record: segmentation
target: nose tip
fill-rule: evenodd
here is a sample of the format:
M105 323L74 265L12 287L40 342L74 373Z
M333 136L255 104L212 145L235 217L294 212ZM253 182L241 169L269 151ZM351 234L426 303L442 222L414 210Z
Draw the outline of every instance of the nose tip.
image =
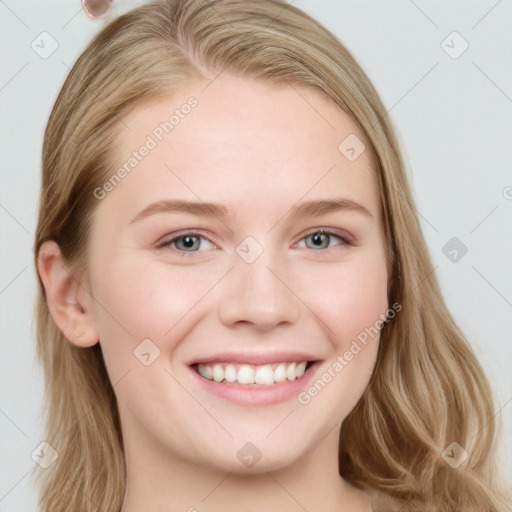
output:
M82 6L85 12L90 18L95 19L100 19L106 17L110 13L113 4L113 0L81 0Z

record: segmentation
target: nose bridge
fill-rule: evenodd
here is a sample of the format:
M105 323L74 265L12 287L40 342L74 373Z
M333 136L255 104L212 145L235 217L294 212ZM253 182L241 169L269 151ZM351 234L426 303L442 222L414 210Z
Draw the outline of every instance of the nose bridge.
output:
M283 322L293 323L297 321L299 314L299 301L285 283L289 280L289 272L285 271L274 251L267 247L252 237L247 237L237 247L234 255L233 268L228 277L229 281L226 292L222 296L219 313L223 322L229 324L240 322L249 322L262 329L270 329Z

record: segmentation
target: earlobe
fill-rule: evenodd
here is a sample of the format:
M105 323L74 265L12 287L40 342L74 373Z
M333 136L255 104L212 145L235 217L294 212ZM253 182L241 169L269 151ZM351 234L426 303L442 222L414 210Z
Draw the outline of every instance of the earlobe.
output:
M78 277L73 275L65 261L58 245L55 241L49 240L42 243L38 256L38 272L44 287L49 310L55 323L71 343L81 347L89 347L95 345L98 341L98 333L89 308L91 302L89 293L83 286Z

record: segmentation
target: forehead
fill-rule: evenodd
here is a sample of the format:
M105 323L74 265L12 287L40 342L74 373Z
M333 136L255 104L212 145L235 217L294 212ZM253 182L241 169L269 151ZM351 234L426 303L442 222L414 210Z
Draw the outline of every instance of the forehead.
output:
M377 196L374 184L373 160L359 128L331 99L315 88L295 83L280 84L222 74L212 81L193 81L170 94L153 98L139 104L123 117L113 152L113 171L125 168L124 177L111 197L132 193L132 205L142 207L149 201L185 196L189 199L222 202L242 207L252 201L261 208L261 201L296 202L302 198L309 199L351 194L353 199L366 202L378 217Z

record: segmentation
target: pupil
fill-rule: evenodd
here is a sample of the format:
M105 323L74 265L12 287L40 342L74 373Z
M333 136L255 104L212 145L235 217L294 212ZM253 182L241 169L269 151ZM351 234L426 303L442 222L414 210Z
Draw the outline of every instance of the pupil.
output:
M322 234L315 234L313 238L315 244L317 244L317 242L322 243L321 237L325 236Z
M192 237L187 236L187 237L184 238L184 242L186 247L189 248L192 246L193 246L194 241L193 241Z

